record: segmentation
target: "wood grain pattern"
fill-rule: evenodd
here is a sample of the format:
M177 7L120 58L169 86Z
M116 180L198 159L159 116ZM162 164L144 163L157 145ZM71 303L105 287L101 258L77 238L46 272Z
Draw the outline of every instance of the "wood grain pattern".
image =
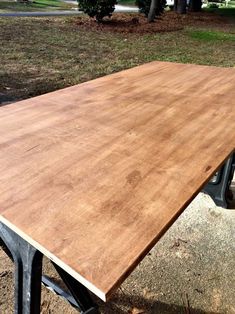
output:
M154 245L163 233L174 221L214 172L235 148L235 110L234 106L235 94L235 69L158 62L154 62L142 66L24 101L0 108L0 208L1 220L85 285L102 299L106 300Z

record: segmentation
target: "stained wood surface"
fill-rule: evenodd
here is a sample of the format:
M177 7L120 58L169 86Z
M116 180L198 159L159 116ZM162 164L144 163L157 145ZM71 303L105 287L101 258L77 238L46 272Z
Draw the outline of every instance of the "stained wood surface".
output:
M214 172L235 148L235 69L157 62L153 62L145 65L68 88L0 108L0 208L1 220L76 278L103 300L107 299L153 246L164 232L174 221Z

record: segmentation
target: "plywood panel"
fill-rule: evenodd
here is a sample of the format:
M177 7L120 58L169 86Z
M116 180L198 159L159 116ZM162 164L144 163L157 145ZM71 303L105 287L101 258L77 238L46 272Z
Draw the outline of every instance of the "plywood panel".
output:
M163 233L168 228L214 172L235 148L235 87L235 69L157 62L153 62L145 65L41 96L0 108L0 208L1 220L61 266L102 299L106 300L152 247Z

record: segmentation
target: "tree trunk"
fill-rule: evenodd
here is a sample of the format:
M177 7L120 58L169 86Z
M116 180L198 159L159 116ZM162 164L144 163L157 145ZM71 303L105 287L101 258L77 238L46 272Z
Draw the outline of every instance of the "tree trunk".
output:
M152 0L151 3L150 9L148 15L148 22L153 22L155 18L156 14L157 4L158 4L158 0Z
M178 0L177 11L177 13L182 14L186 14L187 0Z
M202 0L190 0L189 5L189 11L192 12L200 12L201 10L202 4Z
M174 10L176 13L178 5L178 0L174 0Z

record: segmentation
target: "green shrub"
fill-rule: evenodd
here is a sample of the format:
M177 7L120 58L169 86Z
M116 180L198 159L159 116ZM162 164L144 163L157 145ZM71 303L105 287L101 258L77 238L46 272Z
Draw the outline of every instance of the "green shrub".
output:
M139 8L141 13L144 13L147 17L150 9L151 1L152 0L136 0L136 3ZM162 14L166 5L166 0L158 0L156 11L156 16L158 16Z
M78 0L79 5L79 9L83 11L91 17L95 17L98 22L102 21L102 19L106 16L110 17L112 14L115 8L115 4L117 4L117 0Z

